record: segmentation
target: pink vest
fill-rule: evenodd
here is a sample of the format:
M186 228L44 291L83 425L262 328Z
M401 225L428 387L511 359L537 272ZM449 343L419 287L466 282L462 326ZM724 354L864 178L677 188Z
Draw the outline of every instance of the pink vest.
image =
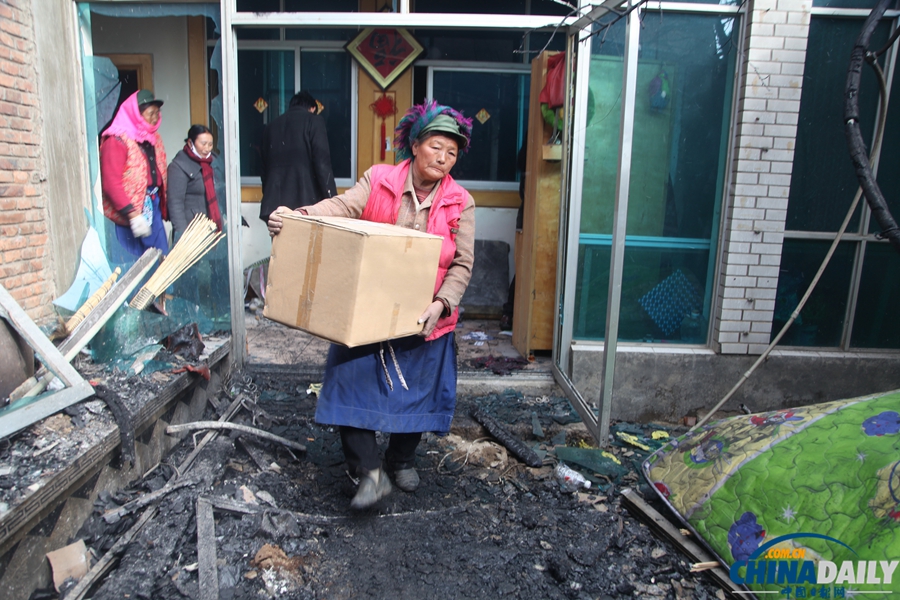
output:
M121 175L123 188L133 207L139 214L142 210L150 174L149 165L145 154L134 140L126 137L115 136L126 145L127 151L125 170ZM156 163L159 179L162 183L160 191L160 211L164 220L168 220L165 189L167 178L167 159L161 137L157 135L154 143ZM129 227L129 221L116 210L112 202L104 193L102 197L102 204L105 216L114 222L122 226Z
M441 181L429 211L427 226L427 232L443 238L438 270L434 291L436 296L456 253L455 238L458 231L460 217L465 205L468 195L465 189L455 182L451 176L447 175ZM403 192L410 166L410 160L408 159L395 166L382 164L373 165L370 174L371 191L360 218L369 221L391 224L396 224ZM458 318L458 307L449 316L440 318L434 331L426 340L431 341L455 329Z

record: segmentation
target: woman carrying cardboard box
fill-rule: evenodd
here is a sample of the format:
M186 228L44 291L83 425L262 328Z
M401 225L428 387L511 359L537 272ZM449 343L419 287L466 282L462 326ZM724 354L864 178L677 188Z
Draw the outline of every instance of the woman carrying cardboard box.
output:
M473 197L449 175L460 153L468 151L473 122L454 109L432 101L411 107L395 129L395 147L400 165L373 165L348 192L297 211L312 216L340 216L393 224L442 236L443 240L433 302L425 309L418 321L424 326L419 335L352 348L332 344L329 351L323 388L318 399L316 421L321 424L339 426L346 463L361 479L350 507L357 509L369 508L391 492L390 471L397 487L406 492L416 491L420 480L415 468L415 452L424 431L448 434L456 403L457 368L453 333L458 319L458 306L470 279L474 256L475 208ZM271 214L267 224L271 235L277 235L283 225L280 214L291 210L281 206ZM391 433L383 467L378 452L375 431Z

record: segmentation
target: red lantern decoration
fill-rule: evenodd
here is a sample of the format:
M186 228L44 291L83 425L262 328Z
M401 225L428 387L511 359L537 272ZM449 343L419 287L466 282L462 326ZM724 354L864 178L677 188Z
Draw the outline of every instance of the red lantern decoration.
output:
M385 122L386 118L397 114L397 107L393 98L386 93L382 93L381 97L370 105L376 116L381 118L381 129L380 158L383 162L385 158L387 140L386 139L386 127Z

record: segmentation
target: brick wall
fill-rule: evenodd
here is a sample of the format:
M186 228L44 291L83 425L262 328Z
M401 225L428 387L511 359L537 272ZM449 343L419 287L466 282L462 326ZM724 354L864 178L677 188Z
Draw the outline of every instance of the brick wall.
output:
M0 5L0 282L12 295L34 320L41 320L53 314L51 302L55 294L49 255L47 206L43 192L40 117L36 84L33 19L30 2L22 0L4 0Z
M722 284L719 291L722 311L716 323L715 339L722 354L760 354L769 343L771 332L787 209L812 0L754 0L750 14L751 20L744 57L745 79L741 88L737 121L736 159L734 165L732 202L726 228Z

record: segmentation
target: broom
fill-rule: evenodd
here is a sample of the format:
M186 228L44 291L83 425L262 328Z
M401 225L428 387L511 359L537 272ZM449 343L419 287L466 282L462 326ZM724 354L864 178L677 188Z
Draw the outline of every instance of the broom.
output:
M208 252L226 235L222 232L218 232L215 222L204 215L198 213L188 226L182 236L147 282L139 291L129 304L131 308L142 310L146 308L186 271Z
M66 337L71 334L77 325L80 324L109 291L121 273L121 268L117 267L115 270L96 292L84 302L84 303L72 317L58 328L57 337Z

